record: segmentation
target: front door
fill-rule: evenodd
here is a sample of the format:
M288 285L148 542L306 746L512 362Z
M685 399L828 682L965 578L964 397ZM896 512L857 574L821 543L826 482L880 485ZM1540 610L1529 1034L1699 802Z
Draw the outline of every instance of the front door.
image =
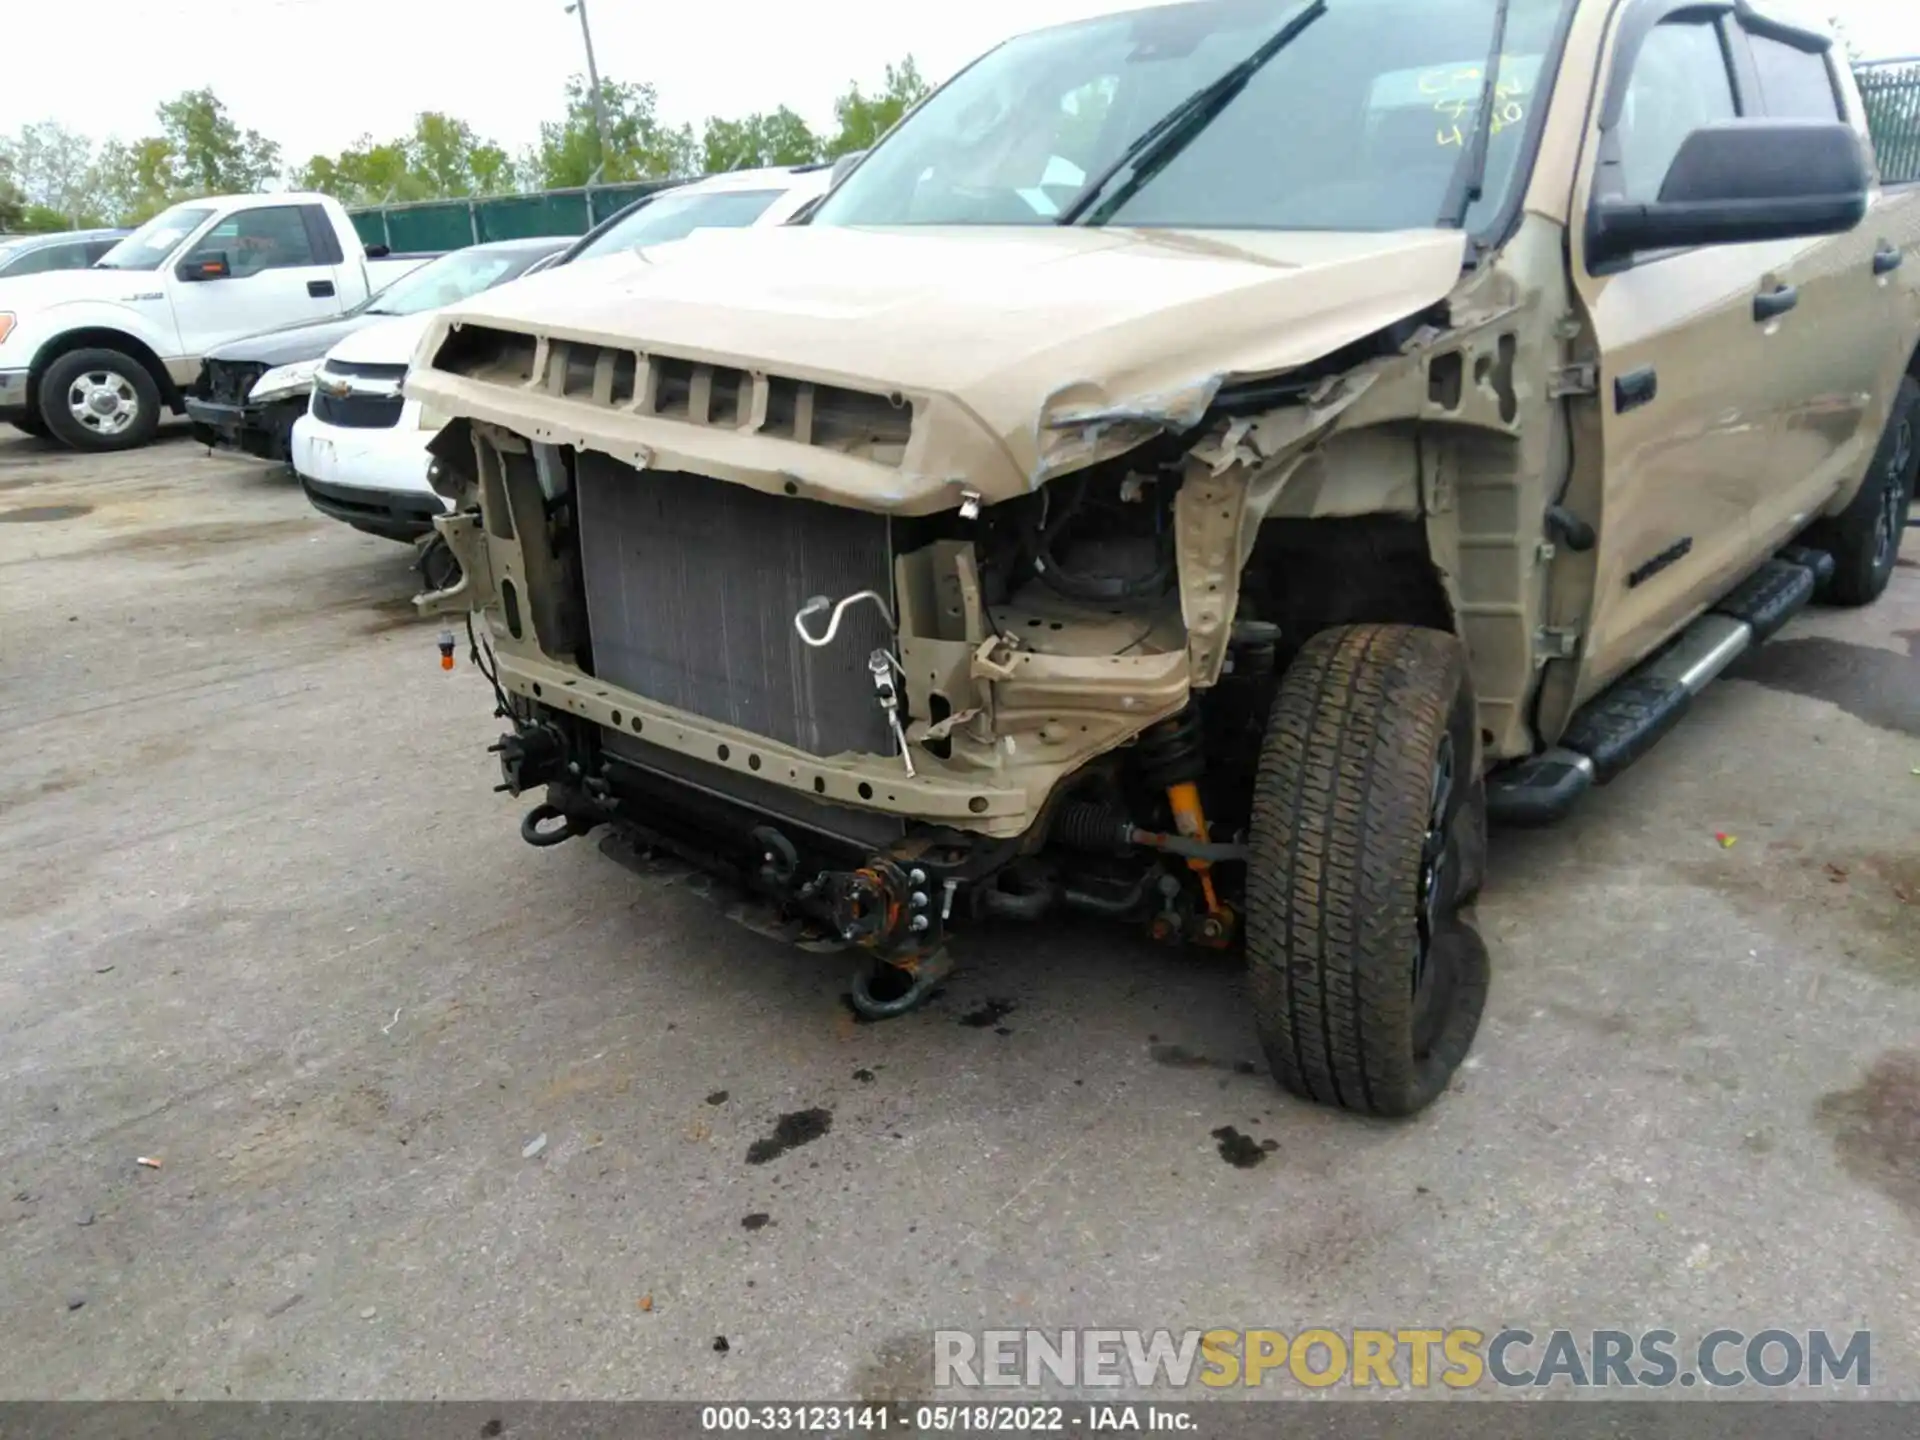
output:
M170 284L183 355L195 357L228 340L309 319L321 319L339 313L334 267L315 254L310 232L297 205L245 209L220 221L198 239L184 258L188 268L217 259L226 261L226 277Z
M1616 23L1608 68L1627 66L1622 81L1604 76L1574 200L1571 248L1576 297L1600 361L1599 409L1605 485L1599 504L1593 598L1582 642L1586 661L1576 704L1628 669L1742 578L1752 553L1753 477L1768 464L1771 397L1763 380L1777 336L1756 319L1755 296L1770 289L1800 247L1795 243L1730 246L1642 254L1593 274L1584 255L1584 222L1597 190L1627 199L1654 200L1685 137L1697 128L1744 113L1727 48L1731 6L1707 9L1649 2L1667 16L1624 49L1619 36L1635 34L1634 25Z

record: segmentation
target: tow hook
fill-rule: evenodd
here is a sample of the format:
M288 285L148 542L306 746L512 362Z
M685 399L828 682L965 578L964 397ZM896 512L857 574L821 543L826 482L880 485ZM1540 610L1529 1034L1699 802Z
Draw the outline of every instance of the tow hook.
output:
M943 928L958 883L935 887L925 869L916 865L906 869L883 857L874 857L862 869L823 876L820 885L830 906L832 922L842 939L869 952L852 977L849 998L856 1012L868 1021L895 1018L923 1005L954 966L944 944Z
M601 821L567 813L551 803L544 803L531 809L523 819L520 828L522 839L536 848L550 848L590 833ZM563 822L556 826L555 821Z
M849 1001L861 1017L873 1021L896 1018L917 1009L931 999L940 982L952 972L953 961L945 946L941 945L928 952L885 959L875 957L857 969L850 984Z

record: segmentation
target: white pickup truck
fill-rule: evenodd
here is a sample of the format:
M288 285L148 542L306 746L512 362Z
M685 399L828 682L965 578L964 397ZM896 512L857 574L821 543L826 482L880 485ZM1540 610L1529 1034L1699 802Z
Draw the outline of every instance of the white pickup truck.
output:
M90 268L0 279L0 421L82 451L136 448L151 439L166 409L178 413L209 348L268 328L340 314L432 257L396 257L363 247L348 215L335 200L319 194L279 193L204 198L177 204L141 226Z

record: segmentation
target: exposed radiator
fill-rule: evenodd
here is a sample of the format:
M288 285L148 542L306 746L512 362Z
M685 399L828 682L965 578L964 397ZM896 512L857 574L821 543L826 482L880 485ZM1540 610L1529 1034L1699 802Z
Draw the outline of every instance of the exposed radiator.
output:
M205 398L211 402L238 405L246 403L253 387L270 367L263 363L209 360L204 367Z
M594 668L598 677L646 698L826 757L846 752L890 754L895 747L866 665L873 649L894 644L884 620L870 604L849 609L833 646L816 650L804 645L794 630L793 615L812 596L842 597L868 588L892 596L889 522L886 517L802 499L778 497L709 478L676 472L640 471L603 455L582 453L576 471L584 580Z

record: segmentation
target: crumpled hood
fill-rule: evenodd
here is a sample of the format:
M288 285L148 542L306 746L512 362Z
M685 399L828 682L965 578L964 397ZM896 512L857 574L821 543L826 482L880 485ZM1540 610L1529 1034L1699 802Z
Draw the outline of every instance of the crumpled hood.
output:
M327 358L355 364L385 364L404 365L409 363L423 335L432 325L435 313L430 311L407 316L367 317L369 323L352 331L326 352Z
M875 392L950 400L1000 441L1006 471L978 487L988 495L1016 493L1078 463L1050 454L1057 433L1079 425L1137 421L1181 430L1198 422L1224 380L1293 369L1440 302L1460 280L1465 245L1461 232L1433 230L1377 234L1147 231L1081 227L921 227L885 230L801 226L715 231L496 292L444 311L420 352L416 375L437 350L445 326L468 323L720 363ZM951 488L951 474L898 476L915 488ZM876 495L895 509L919 507L892 483Z
M385 317L361 314L309 320L244 337L215 347L206 354L206 360L232 363L250 363L280 366L321 357L346 335L381 322Z

